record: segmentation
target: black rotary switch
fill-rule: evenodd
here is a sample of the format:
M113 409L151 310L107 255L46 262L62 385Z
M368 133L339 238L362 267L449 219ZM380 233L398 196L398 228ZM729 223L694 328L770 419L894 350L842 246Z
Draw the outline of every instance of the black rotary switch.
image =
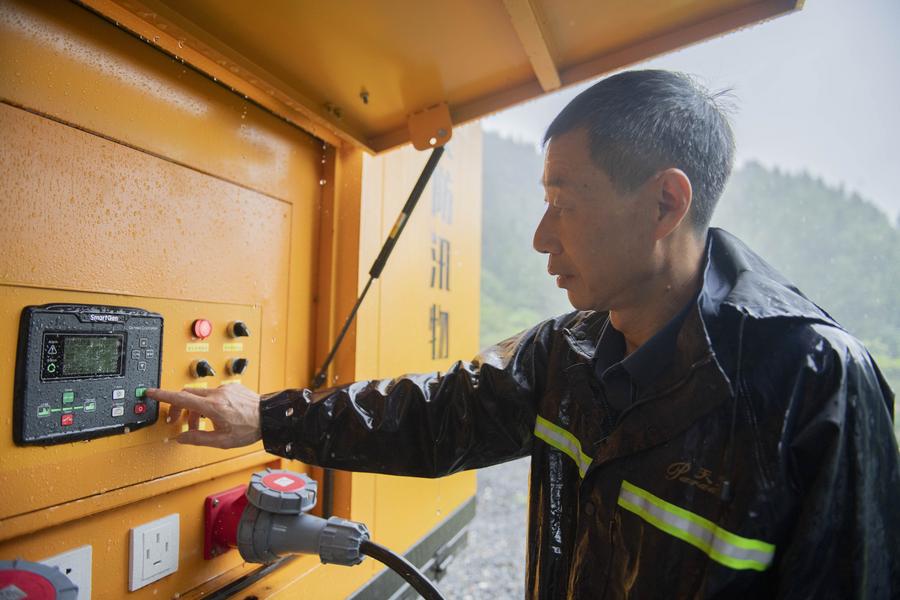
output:
M242 374L246 369L248 365L248 359L244 358L237 358L228 360L227 366L228 370L231 374L238 375Z
M214 376L216 373L210 364L205 360L196 360L191 365L190 371L194 377L205 377Z
M227 329L228 333L231 337L246 337L250 335L249 329L246 324L242 321L237 320L237 321L230 322Z

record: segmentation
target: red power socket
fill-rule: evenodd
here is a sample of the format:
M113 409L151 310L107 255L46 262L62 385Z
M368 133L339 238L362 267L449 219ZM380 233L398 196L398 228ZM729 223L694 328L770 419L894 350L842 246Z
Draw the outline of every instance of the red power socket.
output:
M232 549L237 547L237 531L240 520L248 501L245 494L247 486L243 485L213 495L207 496L205 500L204 513L204 559L210 560Z

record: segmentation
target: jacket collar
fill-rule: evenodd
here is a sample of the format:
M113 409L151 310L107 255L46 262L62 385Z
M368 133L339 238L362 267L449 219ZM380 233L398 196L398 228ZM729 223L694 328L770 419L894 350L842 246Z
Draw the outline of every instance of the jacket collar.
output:
M835 326L839 326L826 312L806 297L801 291L739 239L720 228L710 228L707 245L707 263L702 294L713 292L710 279L714 278L724 283L729 290L718 304L729 306L754 319L761 319L785 317L816 321ZM719 310L714 310L710 316L717 314Z
M705 255L703 285L696 301L684 321L678 334L674 359L655 385L646 390L647 396L660 393L678 382L690 370L711 360L729 390L736 370L737 324L742 319L792 318L838 326L828 314L810 300L782 275L735 236L719 228L709 228ZM598 338L608 316L607 312L584 311L578 314L570 327L563 330L563 335L577 362L589 363L593 360Z
M685 320L678 338L677 350L684 360L691 363L711 352L715 355L711 331L719 332L731 322L730 310L754 319L785 318L796 318L838 326L836 322L770 265L736 237L719 228L710 228L707 239L703 283L694 308ZM570 327L563 330L563 335L572 351L583 361L593 360L598 337L608 316L607 312L583 311L578 314Z

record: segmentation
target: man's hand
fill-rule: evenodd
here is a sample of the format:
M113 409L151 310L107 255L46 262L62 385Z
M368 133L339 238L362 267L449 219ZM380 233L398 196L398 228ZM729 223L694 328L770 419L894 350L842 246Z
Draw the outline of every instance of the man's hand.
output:
M239 384L226 384L214 389L186 388L178 393L159 389L148 389L145 394L153 399L170 404L166 423L173 422L180 418L183 410L187 413L188 431L182 432L176 439L181 443L222 448L231 448L249 445L261 439L259 411L260 396L251 390ZM213 423L214 431L204 431L199 429L199 417L209 418Z

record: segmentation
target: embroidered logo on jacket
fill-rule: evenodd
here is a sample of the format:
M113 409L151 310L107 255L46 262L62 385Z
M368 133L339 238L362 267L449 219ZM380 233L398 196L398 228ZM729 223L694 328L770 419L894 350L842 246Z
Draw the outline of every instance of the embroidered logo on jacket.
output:
M677 480L688 485L694 486L701 490L711 494L718 495L721 490L721 479L716 483L712 478L712 471L706 468L700 467L696 467L690 462L677 462L669 465L666 470L666 478L669 480Z

